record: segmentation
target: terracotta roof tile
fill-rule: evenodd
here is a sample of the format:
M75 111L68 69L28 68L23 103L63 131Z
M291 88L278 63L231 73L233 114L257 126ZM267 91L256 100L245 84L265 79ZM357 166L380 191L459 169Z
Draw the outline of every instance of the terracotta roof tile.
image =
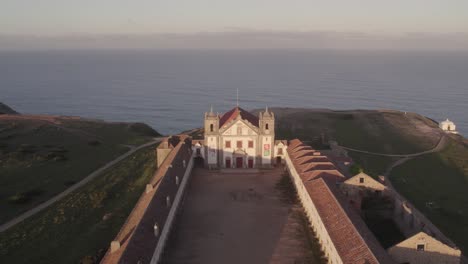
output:
M259 119L258 117L243 109L239 107L236 107L223 114L220 119L219 126L221 127L228 123L229 122L236 119L238 115L244 120L246 120L252 124L257 127L259 126Z
M312 152L311 155L307 156L308 155L299 157L296 158L297 164L301 165L304 164L311 162L329 162L330 160L325 156L314 156Z
M305 144L298 140L292 140L287 150L289 155L296 170L299 174L308 193L318 212L337 251L344 263L394 263L382 247L359 215L347 204L346 200L339 191L336 184L345 180L345 176L337 170L333 163L325 156L316 156L314 150L304 148Z
M306 189L310 196L331 239L343 262L344 263L394 263L376 239L360 217L351 209L347 205L342 203L341 194L333 181L321 178L312 181L304 182Z

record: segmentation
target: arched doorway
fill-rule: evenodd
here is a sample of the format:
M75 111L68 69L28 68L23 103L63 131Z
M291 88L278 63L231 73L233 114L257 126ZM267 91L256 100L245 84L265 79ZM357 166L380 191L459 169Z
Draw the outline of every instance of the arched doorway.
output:
M240 149L238 149L234 151L233 156L233 167L236 168L244 168L245 166L245 165L247 154L246 152Z

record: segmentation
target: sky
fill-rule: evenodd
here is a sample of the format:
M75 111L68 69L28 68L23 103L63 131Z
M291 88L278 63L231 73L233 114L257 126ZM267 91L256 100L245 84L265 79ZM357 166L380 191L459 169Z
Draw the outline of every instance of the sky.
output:
M20 43L31 42L27 45L49 46L47 45L69 46L78 38L91 47L90 39L96 45L107 45L116 37L134 40L128 46L141 45L151 37L149 47L182 46L183 42L194 38L202 46L210 46L215 35L217 44L223 46L234 38L244 41L252 42L257 33L271 40L279 41L285 37L291 38L291 34L302 35L294 38L297 43L291 46L306 47L312 36L327 34L337 39L332 41L348 40L349 36L364 36L378 46L378 42L385 43L382 39L389 40L401 39L405 42L415 43L414 38L417 34L421 45L428 40L438 42L437 46L449 48L468 48L468 0L330 0L326 1L306 0L168 0L33 0L0 0L0 47L16 46ZM266 45L268 41L257 44L254 45Z

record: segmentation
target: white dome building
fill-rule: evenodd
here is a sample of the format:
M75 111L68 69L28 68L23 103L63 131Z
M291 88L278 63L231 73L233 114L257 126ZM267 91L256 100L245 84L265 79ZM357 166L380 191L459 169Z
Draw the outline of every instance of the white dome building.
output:
M448 133L458 134L458 132L456 130L456 126L453 122L448 119L446 119L446 120L439 123L439 127L444 131Z

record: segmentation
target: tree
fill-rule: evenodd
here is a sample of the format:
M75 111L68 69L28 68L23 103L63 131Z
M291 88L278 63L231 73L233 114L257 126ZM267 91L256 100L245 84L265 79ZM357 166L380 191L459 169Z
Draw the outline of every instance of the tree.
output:
M363 169L361 165L356 163L352 165L349 169L349 171L353 176L358 174L364 171L363 170Z

